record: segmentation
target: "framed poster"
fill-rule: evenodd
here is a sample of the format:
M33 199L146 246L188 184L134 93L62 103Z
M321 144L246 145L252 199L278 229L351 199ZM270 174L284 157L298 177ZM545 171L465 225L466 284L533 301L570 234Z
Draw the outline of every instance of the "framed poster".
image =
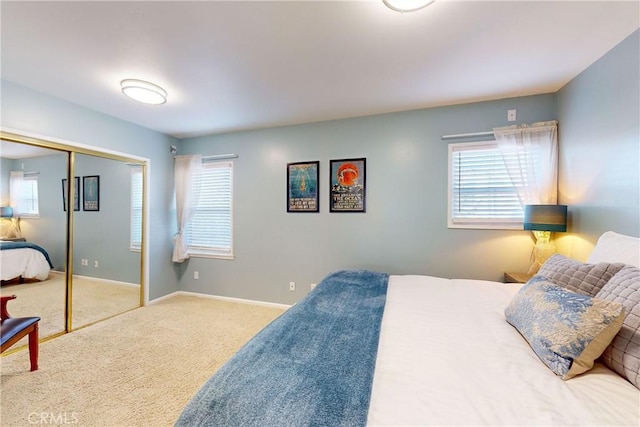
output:
M80 209L79 193L80 189L80 178L75 176L74 206L74 211L79 211ZM66 211L67 199L67 179L62 179L62 184L63 206L63 210Z
M319 161L287 163L287 212L319 212Z
M364 213L366 209L366 158L361 158L357 159L352 159L330 160L330 212L359 212Z
M100 189L99 180L99 176L83 176L83 211L99 211L99 195Z

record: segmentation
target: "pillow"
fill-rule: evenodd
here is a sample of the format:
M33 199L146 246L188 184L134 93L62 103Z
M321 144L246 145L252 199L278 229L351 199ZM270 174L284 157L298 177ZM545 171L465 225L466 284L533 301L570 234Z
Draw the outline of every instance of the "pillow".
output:
M607 347L620 329L624 316L622 304L595 298L569 291L537 275L524 285L514 297L505 311L506 320L517 329L528 342L538 357L557 375L566 380L591 369L595 361Z
M592 252L586 261L590 263L607 262L618 262L634 266L640 268L640 238L619 234L612 231L609 231L602 234Z
M620 331L604 352L602 358L603 363L628 380L640 389L640 269L633 266L626 266L607 283L596 296L605 300L618 302L622 304L627 314Z
M591 296L595 296L602 288L624 265L623 263L611 264L602 262L597 264L588 264L575 260L571 259L559 254L553 254L541 267L536 275L545 277L550 281L571 291Z

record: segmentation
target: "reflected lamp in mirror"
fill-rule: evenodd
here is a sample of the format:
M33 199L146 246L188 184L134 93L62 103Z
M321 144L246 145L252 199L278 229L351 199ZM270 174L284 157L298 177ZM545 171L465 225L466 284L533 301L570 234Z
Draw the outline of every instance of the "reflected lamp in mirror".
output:
M5 206L0 208L0 238L5 239L9 239L20 238L21 236L20 228L18 218L14 217L14 212L13 207Z
M528 274L532 275L536 273L540 267L549 257L555 253L555 246L551 240L551 232L565 232L567 228L567 205L526 205L524 215L524 230L531 230L536 240L533 252L533 262L529 269Z
M13 216L13 208L6 206L8 207L0 207L0 217L3 218L12 218Z

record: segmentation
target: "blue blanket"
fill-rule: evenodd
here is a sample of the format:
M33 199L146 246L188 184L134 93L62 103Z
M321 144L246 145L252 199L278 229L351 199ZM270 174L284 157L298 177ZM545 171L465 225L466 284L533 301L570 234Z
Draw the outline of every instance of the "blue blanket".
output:
M49 264L50 268L53 268L53 265L49 256L49 255L45 249L35 244L29 242L5 241L0 241L0 250L19 249L24 248L28 248L36 250L42 253Z
M267 326L241 349L211 378L204 385L185 408L176 423L178 427L211 426L261 426L362 426L366 425L382 315L385 305L388 274L360 270L331 273L305 298Z

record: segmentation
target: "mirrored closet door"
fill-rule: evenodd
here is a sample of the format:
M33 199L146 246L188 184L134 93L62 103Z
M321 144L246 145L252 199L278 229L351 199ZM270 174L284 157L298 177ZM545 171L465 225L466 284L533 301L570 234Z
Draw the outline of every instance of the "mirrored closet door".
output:
M2 246L0 264L2 277L1 294L18 296L8 304L8 312L15 317L40 316L39 333L41 339L65 332L67 241L67 220L64 205L62 181L66 177L69 159L68 152L27 145L3 140L0 144L1 162L1 181L0 203L3 211L1 229Z
M84 154L75 154L75 173L80 184L81 206L74 216L73 227L73 274L72 296L72 328L78 328L140 306L141 255L140 251L141 221L142 170L140 166L117 160Z
M8 248L3 246L33 246L47 261L46 267L28 264L15 271L5 268L13 262L2 259L2 294L17 295L17 300L10 302L9 311L14 316L40 316L40 339L71 331L111 317L140 306L144 300L144 185L146 172L145 162L137 159L5 132L1 132L2 163L0 168L2 216L3 249L0 254L16 254L18 247ZM26 263L18 257L15 262ZM37 267L43 268L36 275Z

